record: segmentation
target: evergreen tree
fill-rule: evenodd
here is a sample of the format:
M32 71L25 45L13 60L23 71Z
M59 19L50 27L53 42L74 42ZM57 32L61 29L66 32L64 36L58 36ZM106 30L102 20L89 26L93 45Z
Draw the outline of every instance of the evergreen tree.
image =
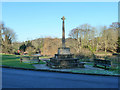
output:
M23 44L19 47L19 51L20 50L23 52L27 51L26 50L26 46L27 45Z

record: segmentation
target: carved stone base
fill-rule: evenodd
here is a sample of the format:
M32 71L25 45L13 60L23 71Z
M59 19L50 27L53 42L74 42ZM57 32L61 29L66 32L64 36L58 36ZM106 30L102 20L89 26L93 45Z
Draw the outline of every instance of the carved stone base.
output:
M64 47L60 47L62 48L58 48L58 54L70 54L70 48Z

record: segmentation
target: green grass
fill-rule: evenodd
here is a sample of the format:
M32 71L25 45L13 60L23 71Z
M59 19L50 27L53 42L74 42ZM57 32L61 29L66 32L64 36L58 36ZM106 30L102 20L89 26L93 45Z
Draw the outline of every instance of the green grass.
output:
M39 62L36 63L32 63L35 64L46 64L46 62L43 62L42 60L38 63Z
M105 52L107 53L103 52L95 52L95 54L112 54L109 52Z
M112 75L116 74L120 74L119 70L120 72L120 68L118 66L120 66L120 65L116 66L118 67L111 67L113 66L107 67L110 69L102 71L101 70L95 71L92 70L88 71L84 71L86 72L90 73L88 72L95 73L101 73L105 74L109 72L113 72L110 74L114 74ZM88 65L93 66L94 65L93 61L92 63L87 63L84 65ZM104 70L104 66L100 65L97 65L97 68L103 68ZM82 70L81 72L83 72Z
M52 58L47 56L43 56L39 58L43 59L41 58L46 58L47 59L48 58Z
M71 72L82 73L86 73L95 74L99 74L112 75L117 75L119 74L113 71L105 70L73 70L75 71L71 70Z
M85 63L85 65L89 65L93 66L94 65L92 61L91 63Z
M18 55L14 55L10 54L12 55L8 54L0 54L0 58L2 58L2 65L10 66L15 67L27 68L31 68L34 69L35 67L31 64L47 64L41 60L40 63L20 63L20 57L22 56ZM42 58L50 58L48 57L39 57ZM29 56L24 56L24 55L21 57L27 57ZM0 62L1 62L1 61L0 60Z
M28 68L36 68L31 64L33 63L20 63L20 59L18 55L9 55L3 54L1 55L0 56L1 58L2 56L2 65L10 66L15 67Z

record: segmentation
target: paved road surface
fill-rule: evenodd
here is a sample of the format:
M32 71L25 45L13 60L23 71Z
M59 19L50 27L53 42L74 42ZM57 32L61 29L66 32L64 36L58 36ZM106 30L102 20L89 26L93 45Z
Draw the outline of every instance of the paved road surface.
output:
M72 74L62 73L50 72L34 71L24 70L20 70L4 68L2 70L2 82L3 88L118 88L118 77L104 76L98 76L88 75Z

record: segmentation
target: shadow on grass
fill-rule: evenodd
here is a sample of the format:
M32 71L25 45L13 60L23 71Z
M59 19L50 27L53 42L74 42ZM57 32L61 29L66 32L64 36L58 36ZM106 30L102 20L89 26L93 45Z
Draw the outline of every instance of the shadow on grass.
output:
M110 67L106 67L106 69L104 66L100 66L96 65L98 66L94 66L92 67L100 68L106 70L110 70Z

